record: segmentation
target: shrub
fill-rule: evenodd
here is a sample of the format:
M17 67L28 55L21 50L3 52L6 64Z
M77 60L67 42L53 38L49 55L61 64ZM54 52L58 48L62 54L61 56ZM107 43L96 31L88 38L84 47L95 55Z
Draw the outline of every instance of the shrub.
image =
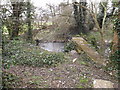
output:
M118 70L119 66L120 58L120 51L117 50L114 54L110 56L110 60L108 64L108 68L107 69L111 71L116 70Z
M71 41L67 43L64 47L64 52L68 52L72 50L75 50L75 46L76 46L74 42Z
M91 32L87 35L82 36L87 40L87 42L91 44L93 48L94 48L98 51L99 51L100 45L100 41L99 43L100 39L100 35L99 32Z

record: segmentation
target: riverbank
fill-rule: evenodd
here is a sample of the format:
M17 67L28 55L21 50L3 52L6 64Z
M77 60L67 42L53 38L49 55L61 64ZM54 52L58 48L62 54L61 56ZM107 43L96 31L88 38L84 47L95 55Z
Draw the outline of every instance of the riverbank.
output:
M3 65L7 69L3 69L9 74L7 76L4 76L3 82L7 84L8 83L14 83L8 87L23 88L93 88L93 83L94 79L99 79L106 80L110 81L114 83L117 83L117 79L108 73L105 68L103 68L90 60L85 53L78 54L77 52L73 51L72 51L68 53L59 52L61 53L50 52L43 50L40 47L25 43L21 41L13 41L7 45L6 46L6 53L4 52L5 55L8 55L3 57L4 60ZM19 82L16 86L15 83L16 81L20 81ZM13 76L16 76L16 79L15 77L13 81ZM11 77L12 74L12 79Z

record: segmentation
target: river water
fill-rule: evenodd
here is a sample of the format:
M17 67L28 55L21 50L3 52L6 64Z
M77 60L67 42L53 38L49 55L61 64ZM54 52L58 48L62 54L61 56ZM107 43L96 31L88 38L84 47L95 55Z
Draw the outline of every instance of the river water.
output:
M65 43L54 43L51 42L47 43L40 43L39 45L42 49L53 52L63 52L64 51L64 47Z

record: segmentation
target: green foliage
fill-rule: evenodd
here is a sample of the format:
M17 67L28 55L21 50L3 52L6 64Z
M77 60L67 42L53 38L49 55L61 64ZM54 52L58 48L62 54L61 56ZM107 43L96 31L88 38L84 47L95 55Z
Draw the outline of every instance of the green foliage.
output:
M71 41L67 43L64 47L64 52L68 52L72 50L75 50L75 46L76 46L74 42Z
M117 32L118 36L118 48L115 52L115 53L112 54L110 58L111 60L112 66L113 64L112 69L119 70L120 70L119 68L120 56L120 45L119 47L120 39L120 19L119 19L120 5L119 7L120 2L115 2L114 5L117 9L118 8L117 12L115 13L114 20L114 30Z
M81 77L80 79L80 83L88 83L88 79L86 78Z
M5 5L8 3L6 2L2 5L1 6L1 11L0 9L1 15L0 19L1 19L3 26L2 24L3 28L3 33L8 34L10 35L8 36L12 39L20 34L27 31L25 30L28 30L28 26L27 28L26 26L29 19L30 21L34 19L34 14L35 10L34 10L35 8L31 2L29 5L27 5L28 1L24 1L24 0L22 2L18 2L18 1L13 3L14 2L10 1L11 3L10 5ZM32 8L30 8L31 10L30 17L27 17L28 14L27 11L30 11L26 8L30 6ZM13 9L9 9L12 7L13 7ZM31 26L32 28L32 25Z
M117 30L115 31L120 32L120 19L115 19L114 22L114 30ZM118 33L119 35L120 37L120 33Z
M83 37L88 41L86 42L90 43L93 47L94 48L98 51L99 51L100 43L100 36L99 32L91 32L87 35L82 35L82 37Z
M119 14L120 10L120 4L119 6L120 2L119 0L118 2L114 2L114 7L118 8L117 9L117 10L114 17L114 30L117 31L119 38L120 36L120 17L119 19L120 12Z
M119 66L120 58L120 51L118 50L113 54L112 54L110 58L111 60L108 65L108 66L107 70L111 71L116 70L118 70Z
M112 62L113 61L120 62L120 51L118 49L111 57Z
M3 88L13 88L17 86L20 86L20 82L21 82L20 78L19 78L12 74L11 73L3 72L2 75L2 84Z
M79 83L77 86L77 88L84 88L89 87L90 89L91 85L89 86L88 87L89 79L87 78L82 77L84 76L80 76Z
M45 51L41 51L36 47L31 46L31 47L29 46L25 43L21 41L15 40L14 40L9 43L10 44L5 45L5 49L4 53L5 52L3 56L4 58L3 64L4 68L9 68L11 64L12 65L17 64L21 65L36 66L34 67L47 66L54 65L54 67L57 63L65 61L64 60L64 54L62 53L58 53Z

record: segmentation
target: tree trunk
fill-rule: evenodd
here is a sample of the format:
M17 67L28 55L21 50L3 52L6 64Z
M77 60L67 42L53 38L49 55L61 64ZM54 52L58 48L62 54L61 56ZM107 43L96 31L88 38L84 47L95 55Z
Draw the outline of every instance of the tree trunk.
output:
M81 5L85 7L87 6L87 4L86 0L83 2L80 1L78 4L78 2L74 2L73 6L74 8L74 17L76 21L76 23L78 30L79 34L82 33L86 34L87 32L86 18L87 13L86 12L86 8L85 10L82 6L81 8Z
M22 7L21 2L12 2L11 0L13 15L12 13L13 21L13 27L12 34L10 38L11 39L15 39L13 38L18 37L20 24L19 25L19 20L21 12L21 5Z
M16 21L14 21L13 28L11 36L11 40L12 39L16 37L18 37L19 31L19 18L18 16Z
M28 23L27 21L28 25L28 34L27 41L30 42L32 41L32 34L31 21L31 5L29 0L28 0L27 5L27 12L28 16L27 14Z

